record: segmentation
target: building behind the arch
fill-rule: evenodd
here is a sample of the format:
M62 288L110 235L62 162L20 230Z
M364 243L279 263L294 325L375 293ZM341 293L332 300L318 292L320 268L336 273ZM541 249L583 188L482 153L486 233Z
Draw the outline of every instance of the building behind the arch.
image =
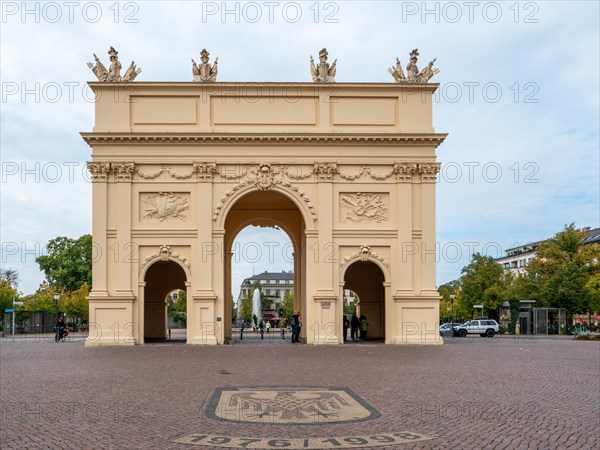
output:
M370 322L377 325L381 337L387 344L441 344L438 331L439 297L436 288L435 182L439 168L434 151L446 136L435 132L432 125L432 95L438 85L415 83L334 83L223 83L139 82L133 83L90 83L97 97L94 131L81 134L93 150L89 167L93 180L93 235L95 248L92 289L90 296L90 335L86 345L136 344L166 335L166 303L161 303L162 290L185 289L188 298L187 342L191 344L224 344L231 338L231 244L237 232L247 225L281 225L294 243L294 290L297 309L301 310L304 324L302 338L309 344L342 344L343 287L359 292L362 312L369 306Z

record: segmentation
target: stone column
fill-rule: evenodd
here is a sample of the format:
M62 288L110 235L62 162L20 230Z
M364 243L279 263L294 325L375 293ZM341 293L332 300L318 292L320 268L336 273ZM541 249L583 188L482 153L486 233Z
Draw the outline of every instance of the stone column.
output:
M131 244L131 226L132 196L132 180L135 169L135 164L131 162L122 162L118 163L112 163L111 167L115 174L117 183L116 185L118 205L110 205L118 209L116 220L117 236L116 243L117 251L116 253L118 260L116 264L116 285L115 294L120 297L134 297L131 282L131 278L132 262L125 255L124 250L128 249Z
M223 254L223 242L224 232L216 233L221 239L213 240L213 219L212 214L213 178L217 171L216 163L203 162L194 164L197 181L196 190L198 205L197 221L198 225L197 250L193 256L192 275L192 288L193 294L188 302L192 308L188 308L188 344L211 345L217 344L217 325L221 326L224 322L215 323L217 295L215 291L216 281L212 275L223 272L221 255Z
M391 259L396 261L396 267L391 268L397 277L396 290L395 296L414 296L413 269L414 262L413 255L418 252L417 243L413 242L413 176L417 169L417 163L397 163L395 167L397 184L397 205L396 209L398 226L397 235L397 250L396 258Z
M334 271L338 271L338 262L335 257L338 253L333 237L333 216L332 212L334 207L333 190L333 180L338 171L337 165L332 163L316 163L315 168L315 173L318 179L318 209L324 213L319 215L319 220L317 224L318 238L316 245L309 247L309 251L314 249L311 258L317 257L318 282L316 291L313 296L315 303L311 322L306 332L314 337L314 344L338 344L338 337L341 319L336 313L337 307L336 303L338 299L337 288L334 284L335 275Z
M107 274L107 223L108 187L107 185L110 168L110 163L102 163L90 162L87 166L92 178L92 203L93 207L92 230L93 241L92 280L92 289L90 293L90 297L108 297Z
M436 261L437 257L436 236L436 218L435 214L436 208L435 192L436 184L436 175L440 168L440 163L421 163L418 168L421 175L422 221L422 260L421 291L422 295L426 296L439 297L436 286Z

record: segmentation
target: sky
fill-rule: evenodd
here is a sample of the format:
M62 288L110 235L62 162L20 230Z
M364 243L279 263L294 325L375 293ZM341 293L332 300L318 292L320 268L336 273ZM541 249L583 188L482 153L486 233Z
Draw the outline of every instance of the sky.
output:
M398 56L405 67L411 49L419 48L421 68L434 58L441 71L430 81L440 83L433 106L434 128L449 136L436 151L442 166L437 187L438 284L456 279L474 251L500 258L505 249L552 236L567 224L596 228L600 220L599 96L600 72L599 1L457 2L349 1L329 2L194 2L137 1L117 2L2 2L0 26L1 136L0 253L2 269L17 269L23 294L34 293L44 278L35 261L49 240L59 236L78 237L91 231L91 182L84 164L91 159L90 150L78 133L91 130L94 122L93 98L86 83L94 78L86 64L96 52L106 65L108 47L115 46L125 69L132 59L143 69L137 81L191 81L190 57L198 60L202 47L219 59L219 81L248 81L311 82L308 60L326 46L331 60L337 58L337 82L392 82L388 70ZM233 268L234 297L242 280L254 272L291 270L292 264L284 249L289 239L281 230L247 228L237 237L241 256Z

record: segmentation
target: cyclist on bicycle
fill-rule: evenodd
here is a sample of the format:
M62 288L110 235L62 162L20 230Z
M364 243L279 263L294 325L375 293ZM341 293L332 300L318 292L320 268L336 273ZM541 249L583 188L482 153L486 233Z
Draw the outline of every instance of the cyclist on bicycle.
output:
M66 332L66 326L63 318L59 318L59 320L57 321L56 328L58 334L59 332L59 339L62 339Z

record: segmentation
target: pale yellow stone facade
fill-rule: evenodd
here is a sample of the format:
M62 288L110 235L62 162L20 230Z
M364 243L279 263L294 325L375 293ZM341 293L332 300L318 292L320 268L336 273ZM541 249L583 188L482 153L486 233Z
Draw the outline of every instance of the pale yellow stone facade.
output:
M231 250L236 234L248 225L279 226L288 233L294 246L295 299L303 318L302 339L309 344L342 344L343 288L353 289L359 296L361 312L368 317L370 338L381 338L388 344L442 344L438 330L439 302L436 287L435 177L439 169L435 151L446 135L435 132L432 125L432 96L437 84L309 83L135 83L90 83L97 97L94 130L81 135L93 150L89 167L93 180L93 281L90 296L90 335L86 345L140 344L150 339L166 337L166 295L175 288L187 291L187 343L192 344L224 344L231 339Z

